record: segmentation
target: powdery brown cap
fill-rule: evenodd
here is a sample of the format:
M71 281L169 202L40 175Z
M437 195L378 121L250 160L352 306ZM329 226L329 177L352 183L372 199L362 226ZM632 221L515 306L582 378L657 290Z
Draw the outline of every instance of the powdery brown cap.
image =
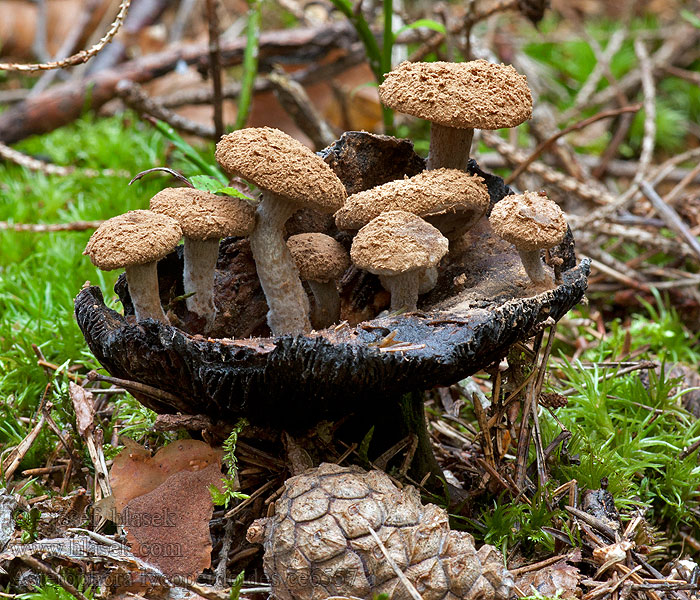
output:
M305 233L292 236L287 240L287 245L291 253L302 280L325 282L340 278L350 265L350 258L344 247L332 237L321 233Z
M550 200L544 195L534 192L526 192L522 194L507 196L495 204L489 219L492 229L497 235L520 249L528 251L550 248L560 243L566 234L567 226L564 214L556 203Z
M245 236L251 232L255 224L255 208L244 200L228 196L221 196L191 188L182 187L178 188L167 188L157 193L150 201L150 209L154 212L167 215L178 221L185 237L197 240L217 239L228 236Z
M239 176L260 188L298 203L326 213L332 213L341 207L346 197L346 191L341 181L323 160L300 142L278 129L264 127L242 129L223 136L216 146L216 159L229 176Z
M437 229L414 214L404 211L388 211L381 214L359 230L353 241L351 252L352 262L360 268L379 275L392 275L416 269L435 266L448 251L448 240Z
M428 120L447 127L460 128L496 129L517 126L532 116L532 97L525 76L521 75L511 65L495 64L483 60L459 63L443 62L404 62L388 74L378 90L383 104L400 112Z
M340 210L335 214L337 228L351 230L360 228L383 212L395 210L402 210L424 217L438 214L468 210L486 211L490 201L488 191L482 178L459 170L442 168L428 171L424 171L413 177L394 181L351 195Z
M83 254L89 255L93 264L103 270L108 271L133 265L144 264L161 259L174 249L182 236L182 229L176 220L166 215L155 213L149 210L134 210L107 220L94 232L87 244Z

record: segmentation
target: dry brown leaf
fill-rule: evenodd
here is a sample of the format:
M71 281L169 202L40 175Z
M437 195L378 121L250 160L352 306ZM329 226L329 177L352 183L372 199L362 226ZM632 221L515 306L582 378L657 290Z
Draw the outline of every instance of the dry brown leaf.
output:
M203 470L214 463L220 469L222 455L220 450L211 448L208 444L197 440L180 440L162 448L151 458L149 451L124 437L125 449L114 460L110 473L110 480L115 500L116 511L121 512L131 500L150 492L165 482L168 477L182 470L193 471Z
M83 526L87 518L86 510L91 501L85 489L81 488L65 497L56 496L40 502L34 505L41 513L37 526L37 533L40 538L51 538L65 535L68 528Z
M76 416L76 422L80 436L84 438L89 433L94 429L94 421L95 411L93 394L71 381L69 387L69 393Z
M579 586L581 576L578 568L563 560L538 570L526 573L516 580L517 587L529 596L532 588L545 597L555 597L559 591L561 599L573 599L582 597L582 592Z
M135 555L158 568L170 578L178 576L188 578L195 577L211 564L212 545L209 528L213 507L209 487L221 482L221 470L218 464L213 463L197 471L183 470L169 477L155 489L130 501L121 514L121 523L127 531L127 539Z

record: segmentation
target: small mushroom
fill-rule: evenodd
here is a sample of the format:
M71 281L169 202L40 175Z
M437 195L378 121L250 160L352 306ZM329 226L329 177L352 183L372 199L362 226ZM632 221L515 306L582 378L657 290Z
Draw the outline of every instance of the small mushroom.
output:
M177 220L182 228L184 239L184 260L183 283L185 294L194 294L186 298L187 309L205 319L208 329L213 325L216 314L214 299L214 289L215 269L218 256L220 239L227 236L245 236L251 232L255 223L255 208L244 200L234 197L220 196L196 189L182 187L164 189L153 197L150 202L150 209L154 212L167 215Z
M526 77L520 74L511 66L489 63L483 59L461 63L437 62L404 62L388 74L379 88L380 98L383 104L398 111L431 121L431 133L430 148L427 166L428 170L444 167L466 170L474 129L497 129L516 126L530 118L532 113L532 99Z
M296 267L284 239L284 224L299 208L310 207L325 213L334 213L343 203L347 195L343 184L324 161L301 143L279 130L265 127L243 129L224 136L217 144L216 159L229 176L239 176L258 187L263 194L257 209L257 226L250 236L251 247L261 285L268 303L268 323L273 335L304 333L312 328L309 319L309 302L298 275Z
M301 279L308 282L315 299L315 307L310 319L315 329L323 329L338 321L340 316L340 300L335 281L340 278L350 265L350 259L344 247L332 237L321 233L305 233L292 236L287 240L287 245L298 269Z
M507 196L495 204L489 219L493 231L501 238L515 245L527 274L533 283L540 285L547 283L549 276L545 272L539 250L551 248L562 242L567 230L567 225L565 217L559 206L543 193L526 192L522 194Z
M157 272L157 261L164 257L174 249L182 236L182 230L176 220L166 215L158 214L148 210L135 210L112 218L106 221L93 233L83 253L89 256L93 264L102 270L108 271L124 267L137 321L152 318L165 324L169 324L160 302Z
M435 226L449 239L455 239L473 225L486 211L490 203L489 193L482 178L459 170L443 168L422 172L410 178L395 180L349 196L343 206L335 214L336 225L341 229L356 230L363 226L383 212L394 210L403 210L417 215Z
M448 241L437 229L414 214L404 211L388 211L381 214L359 230L353 241L351 252L352 261L358 267L380 276L380 282L391 292L391 310L395 311L403 308L410 311L416 309L421 276L425 270L436 266L448 250Z

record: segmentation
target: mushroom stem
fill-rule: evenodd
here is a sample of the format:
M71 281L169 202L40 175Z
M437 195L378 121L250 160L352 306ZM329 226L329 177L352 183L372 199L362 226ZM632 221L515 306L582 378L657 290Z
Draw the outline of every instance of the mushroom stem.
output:
M391 310L396 311L402 309L409 311L416 311L419 288L420 270L415 269L413 270L404 272L393 275L380 275L380 281L385 288L390 291L391 297Z
M426 166L427 171L442 168L448 168L466 171L469 158L474 129L472 128L462 129L440 125L434 122L431 125L430 148Z
M130 294L134 308L136 319L138 321L149 318L159 321L166 325L170 324L164 312L160 302L157 271L157 260L148 263L125 266L125 271Z
M249 239L259 279L268 304L267 321L273 335L298 334L311 330L311 326L308 315L309 311L309 302L300 280L296 266L283 237L284 224L298 208L295 204L264 190L257 212L257 224Z
M517 250L524 268L531 281L536 284L541 284L546 282L548 276L544 269L539 249L531 250L526 250L518 248Z
M311 318L312 323L315 329L322 329L328 327L339 320L340 314L340 300L335 281L322 282L310 280L308 282L315 299L315 306Z
M207 240L196 240L185 236L184 245L184 263L183 282L185 294L195 293L186 299L186 305L188 310L206 319L207 327L213 325L216 313L214 301L214 275L219 249L219 238L214 238Z
M427 267L419 272L418 283L418 294L421 295L429 292L437 286L438 276L438 268L434 267Z

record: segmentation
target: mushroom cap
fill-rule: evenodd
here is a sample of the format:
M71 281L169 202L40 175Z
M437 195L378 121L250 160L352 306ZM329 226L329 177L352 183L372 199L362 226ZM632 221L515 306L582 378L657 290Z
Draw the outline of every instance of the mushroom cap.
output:
M108 271L133 265L144 264L161 259L174 249L182 236L182 229L176 220L166 215L153 212L149 210L134 210L107 220L93 233L87 244L83 254L89 255L93 264L102 270Z
M542 194L535 192L526 192L522 194L507 196L495 204L489 219L493 231L500 237L513 244L519 249L529 251L553 247L561 242L566 234L567 224L564 214L557 204Z
M521 75L510 65L496 64L483 60L477 60L461 63L439 62L411 62L405 61L387 75L384 82L378 87L382 103L391 108L447 127L460 128L496 129L517 126L532 116L532 98L525 76Z
M150 201L150 209L154 212L167 215L178 221L185 237L197 240L217 239L228 236L246 236L253 230L255 223L255 208L243 199L227 196L221 196L192 188L181 187L177 188L167 188L157 193Z
M223 136L216 146L216 159L229 176L239 176L260 188L297 203L327 213L332 213L341 207L346 197L346 191L341 181L326 163L321 158L300 142L278 129L265 127L241 129Z
M292 236L286 241L302 280L326 282L340 278L350 265L350 258L344 247L332 237L322 233L305 233Z
M353 241L351 255L353 263L360 268L378 275L393 275L421 268L435 266L448 251L448 240L437 229L414 214L404 211L388 211L381 214L359 230Z
M382 185L349 196L344 205L335 214L337 228L351 230L360 228L383 212L395 210L402 210L424 217L445 213L467 210L486 211L491 200L483 178L458 170L441 168L422 172L412 177L388 182Z

